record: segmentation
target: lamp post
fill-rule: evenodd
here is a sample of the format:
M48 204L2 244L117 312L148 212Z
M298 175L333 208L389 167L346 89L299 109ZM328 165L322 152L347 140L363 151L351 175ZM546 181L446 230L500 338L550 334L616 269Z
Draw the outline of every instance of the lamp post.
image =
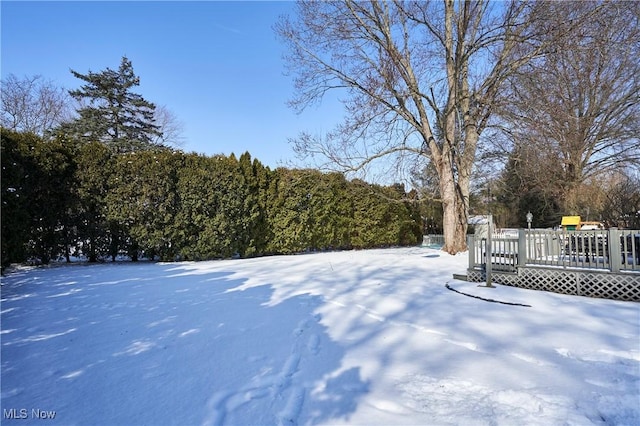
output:
M533 217L532 213L529 211L526 215L527 225L528 223L528 229L531 230L531 224Z

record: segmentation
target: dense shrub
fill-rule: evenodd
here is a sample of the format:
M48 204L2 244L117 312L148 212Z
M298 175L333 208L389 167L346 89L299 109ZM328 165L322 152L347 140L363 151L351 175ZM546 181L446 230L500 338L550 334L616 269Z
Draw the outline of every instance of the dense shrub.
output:
M108 256L128 255L133 261L142 256L164 260L194 260L322 250L377 247L415 244L420 241L422 225L416 204L409 201L402 185L384 187L357 180L347 181L342 174L305 170L279 168L272 171L246 153L238 159L234 156L206 156L162 149L117 154L100 143L72 143L61 137L46 141L32 134L23 134L2 130L2 265L36 258L45 263L58 256L83 255L93 262Z

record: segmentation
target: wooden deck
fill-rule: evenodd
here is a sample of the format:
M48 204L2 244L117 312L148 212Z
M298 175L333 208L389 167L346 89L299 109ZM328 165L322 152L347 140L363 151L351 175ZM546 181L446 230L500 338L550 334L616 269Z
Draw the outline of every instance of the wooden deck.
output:
M521 229L517 238L509 238L491 237L491 248L485 239L476 240L474 236L469 236L469 265L467 276L470 281L486 281L487 259L489 259L492 282L525 288L594 297L600 297L621 300L640 301L640 230L555 231L549 230L527 230Z

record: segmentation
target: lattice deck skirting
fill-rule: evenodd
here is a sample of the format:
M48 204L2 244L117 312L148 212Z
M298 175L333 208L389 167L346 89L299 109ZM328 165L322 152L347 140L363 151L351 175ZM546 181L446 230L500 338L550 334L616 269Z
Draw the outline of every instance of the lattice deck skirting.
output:
M510 272L492 271L492 282L522 288L555 292L565 294L630 301L640 301L640 274L634 273L616 273L587 270L572 270L552 268L534 267L517 267L517 272ZM484 271L479 269L469 269L467 276L469 281L480 282L485 281Z

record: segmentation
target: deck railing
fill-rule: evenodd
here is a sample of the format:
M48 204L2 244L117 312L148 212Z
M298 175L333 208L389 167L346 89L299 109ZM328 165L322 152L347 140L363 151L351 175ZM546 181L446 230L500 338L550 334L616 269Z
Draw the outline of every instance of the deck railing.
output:
M469 239L469 268L482 267L490 259L492 269L499 271L516 271L517 266L533 266L537 265L562 268L607 270L613 272L640 272L640 230L620 230L616 229L587 231L545 230L536 229L528 230L520 229L517 237L506 238L497 235L491 237L491 247L487 248L487 239L476 239L471 235Z

